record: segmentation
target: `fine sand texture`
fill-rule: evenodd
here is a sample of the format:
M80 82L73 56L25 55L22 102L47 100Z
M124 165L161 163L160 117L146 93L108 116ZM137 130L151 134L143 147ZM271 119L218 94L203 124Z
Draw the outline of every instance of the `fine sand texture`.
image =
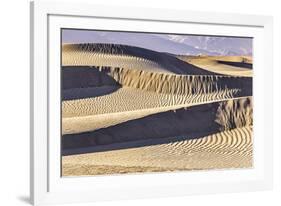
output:
M109 174L195 170L241 168L252 168L252 138L253 116L252 89L252 57L244 56L196 56L174 55L126 45L106 44L63 44L62 49L62 89L61 93L62 103L62 176L100 175Z
M157 139L181 136L186 135L192 138L198 138L203 135L216 133L222 131L229 130L234 128L248 126L252 125L252 102L251 98L238 98L240 99L229 100L218 102L203 104L166 111L148 115L144 117L131 120L111 126L87 132L82 132L74 134L65 134L63 141L63 149L67 150L78 147L86 147L133 141L148 139Z
M253 166L252 161L252 131L251 127L242 127L217 133L199 138L189 140L188 138L179 140L174 139L170 139L168 143L155 143L145 146L139 146L135 142L134 147L126 149L119 149L100 152L95 152L83 154L66 156L62 157L63 168L62 172L63 176L90 175L98 175L120 173L154 172L194 170L232 168L249 168ZM146 145L145 142L141 142L140 145Z
M178 58L186 62L195 66L197 66L206 70L212 72L219 74L234 76L245 77L251 77L253 76L252 63L252 58L247 56L238 56L240 57L234 56L228 56L224 57L218 56L211 57L205 56L201 57L179 56L178 57Z

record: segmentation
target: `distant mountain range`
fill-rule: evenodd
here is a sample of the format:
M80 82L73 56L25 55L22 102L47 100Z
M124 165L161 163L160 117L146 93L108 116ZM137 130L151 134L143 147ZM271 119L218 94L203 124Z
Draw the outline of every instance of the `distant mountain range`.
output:
M230 55L252 55L252 38L225 37L203 36L194 36L174 35L159 35L160 38L165 38L175 42L183 44L194 47L194 48L206 51L208 55L209 54L216 53L216 54L229 56Z
M252 39L248 38L219 37L203 36L178 35L158 34L144 33L122 32L114 32L86 30L63 30L62 37L62 43L104 43L119 44L130 45L149 49L161 52L176 54L187 55L225 55L229 56L242 55L252 55Z

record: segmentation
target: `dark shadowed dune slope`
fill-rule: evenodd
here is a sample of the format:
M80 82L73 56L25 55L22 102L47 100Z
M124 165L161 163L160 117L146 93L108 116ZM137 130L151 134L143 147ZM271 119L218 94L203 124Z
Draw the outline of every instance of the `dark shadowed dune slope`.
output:
M132 120L116 125L90 132L86 132L77 134L71 134L63 135L62 143L63 149L70 149L82 147L87 147L101 145L106 145L116 143L149 139L166 138L170 137L187 136L191 139L197 138L230 129L252 125L252 101L251 97L242 98L206 104L159 113L151 115L138 119Z
M111 86L117 89L121 86L131 87L132 88L161 93L185 95L194 94L205 94L233 89L240 89L240 96L248 96L252 95L252 78L248 77L241 77L217 75L178 75L167 73L161 73L137 70L120 68L104 67L95 67L77 66L73 67L69 66L65 66L62 70L62 75L63 89L90 87L98 87L103 90L102 86Z
M64 89L77 88L94 87L111 86L120 86L120 85L114 78L109 75L108 75L106 70L101 71L96 68L95 68L88 66L65 66L63 67L62 68L62 88Z
M232 66L237 67L241 67L249 69L252 69L252 63L240 62L236 62L224 61L218 60L218 64L219 63Z

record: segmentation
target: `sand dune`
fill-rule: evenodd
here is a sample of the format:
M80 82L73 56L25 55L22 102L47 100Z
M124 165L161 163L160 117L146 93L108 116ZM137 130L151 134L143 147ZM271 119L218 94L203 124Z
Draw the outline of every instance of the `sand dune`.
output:
M105 85L118 86L120 85L133 88L160 93L179 94L203 94L222 91L228 89L242 89L245 97L251 95L252 90L251 86L252 82L252 78L246 77L227 76L215 75L179 75L144 71L140 70L119 68L117 67L102 67L98 68L94 67L63 67L63 77L68 79L67 81L63 81L63 88L70 88L69 84L71 83L72 87L89 87Z
M106 70L108 73L104 74L101 68L97 72L97 68L65 68L63 73L67 78L69 82L64 83L64 88L69 88L70 83L73 87L78 84L79 88L71 88L63 90L63 96L71 99L63 101L62 106L62 111L63 123L62 134L68 134L89 131L109 126L126 121L146 116L155 113L172 109L204 103L243 96L248 96L252 94L251 87L251 79L242 77L216 76L199 76L177 75L163 74L131 70L118 69ZM83 82L79 77L85 71L87 71L83 78ZM112 85L107 87L98 85ZM132 110L132 114L127 112ZM96 87L87 87L96 85ZM72 99L69 97L72 93ZM111 114L109 115L100 115L102 114ZM75 81L79 82L76 85ZM80 88L82 86L87 88ZM124 115L121 117L117 116Z
M65 149L69 149L77 147L86 147L100 145L105 145L115 143L149 139L165 138L186 135L192 138L197 138L204 135L216 133L228 129L239 127L252 126L252 102L251 97L247 98L241 98L193 106L176 109L149 115L141 118L128 121L115 125L93 131L74 134L65 134L62 138L62 147ZM226 107L228 111L224 111Z
M235 62L242 62L251 64L253 63L252 56L198 56L180 55L175 55L179 58L185 61L196 59L208 59L220 61Z
M180 98L180 100L189 100L184 102L190 102L183 104L178 104L167 106L159 106L152 108L140 109L120 112L119 108L114 108L119 112L109 113L95 114L95 112L99 112L101 110L91 110L94 112L90 115L81 116L85 110L81 107L80 110L76 110L76 114L72 113L73 116L69 117L64 117L62 120L62 134L72 134L91 131L103 128L122 123L127 121L144 117L149 115L176 109L198 105L204 103L210 103L224 100L228 99L231 93L227 94L219 94L217 93L211 96L207 95L206 94L205 99L203 95L196 95L185 98L185 97ZM75 112L68 108L64 110Z
M193 75L213 75L218 74L236 76L252 77L252 69L248 69L252 67L252 57L246 56L218 56L212 57L206 56L176 56L165 53L162 53L142 48L124 45L100 44L64 44L62 47L62 66L76 66L117 67L131 70L132 69L136 70L166 73Z
M124 86L140 89L148 91L152 91L160 93L179 94L204 94L214 92L216 92L227 89L241 89L245 92L249 92L245 96L251 95L251 90L252 78L244 77L223 76L215 75L185 75L161 74L154 72L139 71L135 70L129 70L121 68L115 68L110 71L109 75L113 77L118 83Z
M221 57L222 56L214 57L195 57L183 56L179 56L178 58L191 64L195 66L199 67L208 71L213 72L218 74L235 76L242 77L251 77L253 76L253 72L251 68L252 66L252 58L250 57L239 57L241 56L233 57L227 57L229 56Z
M62 66L99 66L118 67L128 69L132 69L144 71L160 72L165 73L183 74L198 75L203 75L214 74L214 73L201 69L195 66L180 60L174 56L166 53L162 53L142 48L124 45L102 44L64 44L62 47Z
M65 156L62 159L63 165L62 176L87 175L110 174L118 173L139 172L156 172L183 170L214 169L237 168L247 168L252 167L252 155L253 151L252 144L252 131L251 127L243 127L214 134L197 139L176 141L176 140L163 144L157 144L149 146L140 147L102 152L98 152L85 154Z
M245 98L233 99L227 101L223 101L219 103L219 106L217 112L216 118L216 122L221 125L220 131L221 129L221 131L248 126L252 126L253 124L253 110L252 99L250 96L249 98Z
M239 89L223 90L219 92L204 94L176 95L170 94L164 94L153 92L146 91L135 89L128 87L123 87L112 93L100 96L89 98L70 100L62 102L62 118L73 117L94 115L101 114L105 114L130 111L149 109L155 108L166 107L177 105L193 104L207 102L224 99L231 98L239 96ZM82 93L85 90L89 90L87 88L83 90L78 88L78 92Z
M110 44L63 44L62 49L62 152L62 176L108 174L119 173L208 169L237 168L252 167L252 127L253 123L252 88L252 58L244 56L215 56L211 57L203 56L181 56L158 52L133 46Z

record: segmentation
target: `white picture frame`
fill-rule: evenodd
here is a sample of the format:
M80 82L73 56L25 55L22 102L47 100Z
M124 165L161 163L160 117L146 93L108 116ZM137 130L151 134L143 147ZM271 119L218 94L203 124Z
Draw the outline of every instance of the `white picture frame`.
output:
M273 95L273 67L272 17L264 16L186 11L180 10L147 9L116 7L77 3L63 3L44 1L36 1L31 3L31 120L31 148L30 155L31 165L30 172L31 177L30 188L31 200L34 205L57 203L88 202L92 201L113 200L186 195L193 194L206 194L228 192L240 192L272 189L273 182ZM60 178L60 137L58 133L60 126L60 110L58 103L60 76L58 68L60 68L60 38L59 34L60 28L68 27L75 28L94 28L94 26L111 30L126 30L153 31L162 32L167 31L167 25L180 32L183 27L191 29L196 33L207 33L213 35L230 35L251 36L257 39L254 45L254 123L254 134L256 138L254 145L254 154L255 167L251 169L239 169L223 171L210 171L146 174L120 175L94 177Z

